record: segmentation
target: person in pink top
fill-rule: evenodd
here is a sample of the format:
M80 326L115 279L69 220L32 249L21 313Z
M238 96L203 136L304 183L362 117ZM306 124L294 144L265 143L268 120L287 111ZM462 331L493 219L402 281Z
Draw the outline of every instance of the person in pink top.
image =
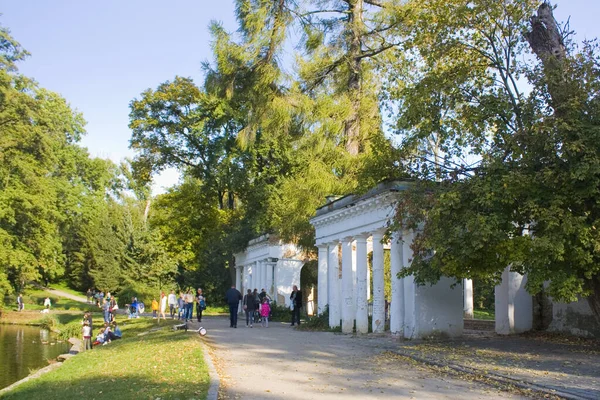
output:
M260 309L260 313L263 327L268 327L268 320L270 313L270 306L267 298L265 297L264 296Z

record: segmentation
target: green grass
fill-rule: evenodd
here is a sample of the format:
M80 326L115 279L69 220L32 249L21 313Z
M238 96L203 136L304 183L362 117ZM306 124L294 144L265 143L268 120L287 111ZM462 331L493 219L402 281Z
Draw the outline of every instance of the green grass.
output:
M228 306L207 306L207 308L203 311L203 315L229 315L229 310ZM195 312L195 307L194 309L194 314Z
M63 282L58 282L56 283L51 283L49 287L51 289L59 290L67 293L85 298L86 294L82 292L79 292L67 286L67 284Z
M494 320L495 318L495 312L491 310L474 310L474 319L490 320Z
M117 399L205 399L209 385L208 371L203 359L201 338L193 332L171 331L171 321L161 321L160 325L153 319L137 319L120 321L124 339L114 341L105 346L99 346L90 351L84 352L66 361L63 366L44 375L39 378L23 384L0 398L5 399L45 399L75 400L100 398Z

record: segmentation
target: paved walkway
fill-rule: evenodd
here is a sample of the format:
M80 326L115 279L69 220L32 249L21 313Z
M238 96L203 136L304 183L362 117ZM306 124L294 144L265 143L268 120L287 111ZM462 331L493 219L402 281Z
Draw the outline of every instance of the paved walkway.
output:
M256 325L251 329L240 323L237 329L230 328L228 319L221 317L204 317L203 326L208 329L207 341L221 378L220 399L279 399L283 400L330 399L471 399L519 399L528 397L503 391L496 387L472 380L468 374L442 373L408 358L399 356L388 351L398 347L398 343L388 338L355 337L333 333L297 331L282 323L273 323L266 329Z
M429 363L447 366L470 373L482 373L494 379L514 382L541 391L556 394L563 398L574 399L600 399L600 342L596 341L543 334L533 334L518 336L500 336L492 335L468 335L458 340L439 342L405 342L395 351Z

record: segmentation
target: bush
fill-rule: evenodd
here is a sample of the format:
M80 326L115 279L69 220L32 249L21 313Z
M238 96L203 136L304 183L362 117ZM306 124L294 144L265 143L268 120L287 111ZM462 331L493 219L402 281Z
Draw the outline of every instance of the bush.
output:
M273 303L271 303L271 312L270 321L278 321L280 322L291 321L291 312L289 308L284 305L280 305Z
M327 305L323 312L319 314L306 319L306 320L303 324L299 325L297 329L303 330L314 331L337 332L341 332L341 326L330 328L329 323L329 310Z

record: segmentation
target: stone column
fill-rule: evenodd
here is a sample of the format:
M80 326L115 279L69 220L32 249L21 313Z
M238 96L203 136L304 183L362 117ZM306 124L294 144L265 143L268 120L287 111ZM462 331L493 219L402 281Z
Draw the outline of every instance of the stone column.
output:
M397 232L392 236L390 257L391 261L391 298L390 321L390 330L392 335L399 336L403 336L404 312L404 284L403 279L398 279L397 274L403 269L403 244L401 232Z
M372 263L373 283L373 304L372 329L373 333L383 333L385 328L385 305L384 282L384 260L383 245L381 242L383 236L382 232L374 232L372 236L373 238L373 259Z
M463 279L463 291L464 313L464 318L469 319L474 319L473 294L473 283L471 279Z
M235 269L235 285L236 289L241 291L242 284L241 283L241 268L244 266L236 266Z
M267 292L272 299L276 300L274 296L274 289L273 285L274 275L274 267L273 263L269 262L265 262L266 272L266 285L267 287L265 288Z
M353 241L351 237L347 237L342 240L342 333L352 333L354 325L353 298L353 284L352 261L352 243Z
M338 270L339 266L338 247L338 241L335 241L329 245L329 253L328 266L329 280L328 278L329 285L328 289L329 297L329 323L330 327L336 327L340 325L340 308L338 290Z
M356 263L357 285L356 312L356 327L357 333L362 334L368 333L368 306L367 293L369 283L367 279L368 268L367 257L367 236L356 236Z
M404 337L409 339L414 337L416 331L415 298L415 285L413 276L408 276L403 279L404 283L404 307L405 311L404 316ZM413 256L413 252L411 247L414 236L414 232L412 230L403 232L403 267L406 268L410 266Z
M502 274L502 283L495 288L495 327L497 333L505 335L525 332L531 330L533 325L533 303L532 296L526 291L525 286L527 281L527 277L518 273L512 272L508 266Z
M252 268L252 288L251 286L252 291L256 288L257 288L259 281L259 261L255 261Z
M327 268L328 264L328 247L325 243L324 245L318 245L318 295L317 300L318 308L318 312L320 315L328 304L328 278Z
M262 273L261 278L262 276L261 282L262 280L259 290L261 290L264 288L266 291L267 289L267 274L268 264L266 260L264 260L261 264L261 271Z

